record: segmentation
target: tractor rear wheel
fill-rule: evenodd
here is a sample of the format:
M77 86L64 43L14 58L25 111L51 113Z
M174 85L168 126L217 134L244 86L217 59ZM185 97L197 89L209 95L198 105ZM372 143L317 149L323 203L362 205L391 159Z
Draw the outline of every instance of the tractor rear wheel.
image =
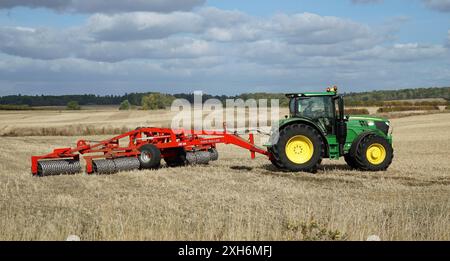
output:
M355 157L355 161L359 169L366 171L385 171L389 167L392 162L393 158L393 150L392 146L385 138L375 135L369 135L362 140L357 149Z
M324 154L324 150L325 146L322 137L316 129L308 125L302 124L293 124L282 129L279 134L279 138L277 144L272 147L273 160L275 160L274 166L280 165L290 171L295 171L316 172Z
M282 164L279 158L280 157L275 156L274 151L272 148L268 148L268 152L272 155L270 158L271 163L278 169L282 170L286 168L282 165Z
M160 151L155 145L151 144L146 144L139 148L139 150L141 153L138 158L139 160L141 169L156 169L160 167L161 159L161 153Z

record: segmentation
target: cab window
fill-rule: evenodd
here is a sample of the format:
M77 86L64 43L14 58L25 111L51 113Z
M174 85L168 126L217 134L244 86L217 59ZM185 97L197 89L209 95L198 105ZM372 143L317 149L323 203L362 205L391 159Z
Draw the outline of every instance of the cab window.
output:
M318 97L302 98L297 101L298 107L297 111L299 116L307 117L312 119L325 118L333 118L333 113L334 107L332 102L331 97L326 96L322 97Z

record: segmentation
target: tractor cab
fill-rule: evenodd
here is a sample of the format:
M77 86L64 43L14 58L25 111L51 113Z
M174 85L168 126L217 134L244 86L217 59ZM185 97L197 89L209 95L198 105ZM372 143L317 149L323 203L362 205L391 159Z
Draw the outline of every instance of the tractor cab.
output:
M319 126L325 134L337 134L337 125L338 121L345 122L346 119L344 115L344 104L342 96L337 94L337 87L330 88L327 88L326 92L312 92L296 94L288 94L286 95L290 100L289 104L290 118L304 118L313 122Z

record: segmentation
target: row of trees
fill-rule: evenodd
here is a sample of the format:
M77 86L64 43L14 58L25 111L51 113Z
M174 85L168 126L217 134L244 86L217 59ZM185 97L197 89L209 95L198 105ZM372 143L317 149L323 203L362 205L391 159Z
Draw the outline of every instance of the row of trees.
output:
M173 96L159 93L152 93L142 97L140 103L142 110L151 110L164 109L171 105L174 99L177 99ZM126 100L122 101L119 106L119 110L129 110L135 107L127 98ZM76 101L69 101L66 106L66 110L80 110L81 108L80 104ZM3 105L6 106L13 106L11 105ZM25 107L30 108L29 105Z
M141 100L141 108L144 110L151 110L164 109L170 106L175 98L174 96L165 94L157 93L154 93L143 96ZM119 106L119 110L129 110L136 106L131 104L129 100L123 100Z
M448 103L450 100L450 87L445 87L441 88L429 88L409 89L381 91L375 91L359 93L350 93L346 94L346 104L350 106L383 106L386 102L398 100L426 99L433 98L440 98L445 99ZM440 104L426 104L429 105L442 105Z
M103 96L86 94L84 95L63 95L59 96L47 95L38 95L34 96L24 95L12 95L0 97L0 105L26 105L31 107L46 106L67 106L69 102L77 102L80 106L91 105L119 105L122 101L128 100L131 105L140 106L143 97L152 93L129 93L131 94L119 95L109 95Z
M74 110L80 109L83 105L119 105L119 109L124 110L128 110L135 106L140 106L145 110L163 109L170 106L173 100L177 98L185 99L192 103L194 102L194 93L173 95L158 93L131 93L123 95L109 95L105 96L91 95L87 95L39 96L31 96L15 95L0 97L0 105L5 106L27 106L31 107L40 106L66 106L67 109ZM391 103L397 105L398 102L388 102L395 100L435 98L443 98L448 102L430 101L423 102L419 105L429 105L431 106L447 104L450 99L450 87L432 88L410 89L391 91L376 91L360 93L345 93L347 106L384 106ZM203 100L211 99L215 99L219 100L225 104L227 99L241 99L245 100L252 99L258 100L261 99L278 99L280 102L280 106L288 106L288 100L283 93L245 93L244 94L233 96L219 95L213 95L203 94ZM401 105L411 105L407 102L401 102Z

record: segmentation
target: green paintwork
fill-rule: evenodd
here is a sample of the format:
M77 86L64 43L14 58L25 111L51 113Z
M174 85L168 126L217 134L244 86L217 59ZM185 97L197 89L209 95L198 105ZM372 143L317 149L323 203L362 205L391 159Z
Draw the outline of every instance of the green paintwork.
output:
M385 138L392 145L392 134L387 135L376 127L375 122L380 121L385 122L390 126L390 120L383 118L374 116L362 115L356 115L352 116L348 116L346 142L344 145L344 154L349 151L353 143L361 133L370 132ZM278 128L281 129L288 125L296 123L302 123L311 125L321 132L326 139L329 154L328 158L336 160L340 158L339 146L337 138L334 134L326 134L326 131L323 126L314 122L307 118L294 116L280 120ZM335 96L336 92L310 92L312 93L292 94L292 96L314 97L315 96ZM273 146L273 137L271 137L268 144L264 145L267 147ZM392 126L388 129L391 130Z
M279 125L279 127L280 129L287 125L291 124L289 123L298 122L300 119L303 123L304 122L311 124L315 126L317 126L318 129L320 129L322 133L325 131L323 128L318 126L312 121L306 118L301 118L291 117L286 119L280 120Z
M329 153L328 158L336 160L340 159L339 146L336 135L331 135L331 134L326 136L327 143L328 145L328 149Z
M379 117L363 115L355 115L349 117L347 124L347 134L346 143L344 146L344 152L348 152L353 142L361 133L366 132L371 132L382 137L386 138L391 145L392 143L392 135L390 134L387 135L380 130L375 126L375 121L381 121L385 122L390 125L390 121L387 119ZM367 126L364 124L364 126L361 124L363 123L367 123Z

